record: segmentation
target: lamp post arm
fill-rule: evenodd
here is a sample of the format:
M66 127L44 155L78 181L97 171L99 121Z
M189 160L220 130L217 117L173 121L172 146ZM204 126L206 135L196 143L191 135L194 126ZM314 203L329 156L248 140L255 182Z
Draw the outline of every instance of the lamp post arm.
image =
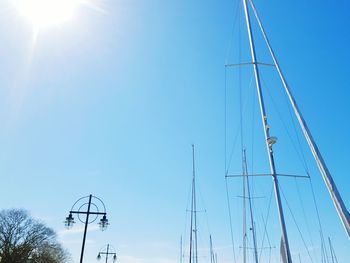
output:
M90 212L82 211L70 211L70 213L75 214L83 214L98 215L107 215L107 213L105 212L94 212L88 211Z

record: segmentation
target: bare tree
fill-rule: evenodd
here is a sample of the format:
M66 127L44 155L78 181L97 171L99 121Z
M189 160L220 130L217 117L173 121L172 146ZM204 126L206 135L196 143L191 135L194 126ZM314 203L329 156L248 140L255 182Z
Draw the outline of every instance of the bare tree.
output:
M68 262L68 254L57 241L55 232L50 228L46 226L42 223L30 217L27 211L12 209L10 210L4 210L0 211L0 263L16 263L20 262L31 263L61 263Z

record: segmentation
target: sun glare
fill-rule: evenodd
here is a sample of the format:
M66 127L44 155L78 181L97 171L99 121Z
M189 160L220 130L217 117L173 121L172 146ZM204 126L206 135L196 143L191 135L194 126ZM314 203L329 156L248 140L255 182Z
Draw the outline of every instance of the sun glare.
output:
M74 10L78 4L80 0L12 0L21 15L28 19L32 23L34 27L38 28L42 28L54 26L59 25L71 19L74 13Z

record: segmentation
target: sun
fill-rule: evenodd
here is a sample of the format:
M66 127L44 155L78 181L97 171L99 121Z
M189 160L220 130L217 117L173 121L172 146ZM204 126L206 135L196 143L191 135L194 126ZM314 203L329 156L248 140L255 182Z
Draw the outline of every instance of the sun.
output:
M39 29L44 28L61 25L69 20L73 17L74 11L78 4L79 4L79 0L12 0L14 5L21 15L31 22L35 28Z

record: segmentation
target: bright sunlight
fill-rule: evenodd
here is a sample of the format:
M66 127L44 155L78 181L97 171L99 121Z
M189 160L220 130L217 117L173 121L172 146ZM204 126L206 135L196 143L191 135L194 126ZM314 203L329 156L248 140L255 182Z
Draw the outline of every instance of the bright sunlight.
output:
M71 19L74 13L74 9L76 8L80 1L78 0L12 0L15 6L18 10L20 14L30 21L33 25L37 29L50 27L59 25Z

